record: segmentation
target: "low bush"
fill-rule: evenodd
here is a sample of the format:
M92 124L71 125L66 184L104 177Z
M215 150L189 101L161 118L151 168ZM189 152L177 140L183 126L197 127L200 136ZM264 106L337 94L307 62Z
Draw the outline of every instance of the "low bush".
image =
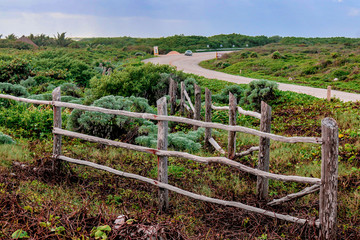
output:
M168 83L163 82L167 79L161 77L160 73L175 73L175 70L171 67L167 65L163 65L145 64L145 65L134 67L135 66L130 66L121 71L116 70L110 75L104 75L99 78L93 77L90 81L90 85L95 99L108 95L115 95L127 97L133 96L147 98L150 104L155 104L156 100L163 96L163 91L168 89ZM158 96L160 92L162 96Z
M0 60L0 82L19 83L20 83L21 80L25 79L29 78L28 77L31 73L31 68L30 63L23 59L21 59L16 58L9 61Z
M190 131L187 133L182 132L168 133L168 146L175 149L180 151L185 150L191 152L195 152L200 150L201 145L198 141L204 136L205 128L200 128L195 131ZM153 148L157 148L157 139L158 127L152 122L149 121L139 128L139 134L148 134L144 136L140 136L135 139L136 143L145 146Z
M22 103L15 103L10 107L4 108L3 106L0 110L0 125L9 129L14 137L20 137L36 139L40 139L51 136L52 132L53 120L53 112L51 108L47 106L33 107L35 106ZM62 114L64 121L66 118L66 114Z
M229 85L231 86L226 86L220 93L212 96L212 100L215 102L226 104L230 103L229 102L229 92L231 92L236 97L237 101L238 104L243 96L244 90L241 86L237 85Z
M110 139L117 139L129 133L134 133L136 136L138 126L144 123L144 119L131 118L123 116L106 114L98 112L89 112L76 109L73 110L68 119L67 128L71 130ZM146 99L142 98L117 96L109 95L101 98L95 101L91 106L101 107L109 109L130 111L137 112L155 113L154 109L150 107Z
M36 81L33 77L29 77L25 80L21 80L20 83L20 85L26 88L29 88L34 86L38 84L37 83Z
M0 145L3 144L14 144L16 143L10 136L6 135L1 132L0 133Z
M267 102L276 99L277 96L275 91L278 89L278 85L274 82L269 81L265 80L255 80L251 82L250 82L247 89L244 92L244 102L254 108L255 110L260 111L261 107L261 101L263 101Z
M2 83L0 83L0 92L3 93L8 94L19 97L27 97L29 94L26 88L18 84Z

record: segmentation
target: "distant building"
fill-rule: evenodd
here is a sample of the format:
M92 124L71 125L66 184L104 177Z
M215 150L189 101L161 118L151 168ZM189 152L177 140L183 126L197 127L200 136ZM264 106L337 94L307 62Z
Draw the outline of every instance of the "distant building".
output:
M35 47L35 48L39 48L38 47L33 41L28 38L24 36L23 36L16 41L18 42L23 42L31 45Z

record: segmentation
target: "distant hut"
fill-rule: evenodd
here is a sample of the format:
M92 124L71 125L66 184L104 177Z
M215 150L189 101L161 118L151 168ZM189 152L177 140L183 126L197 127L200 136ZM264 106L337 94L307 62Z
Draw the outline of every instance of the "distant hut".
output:
M176 51L172 51L167 54L168 55L180 55L180 53Z
M23 36L16 41L18 42L23 42L31 45L35 47L35 48L39 48L38 47L33 41L28 38L24 36Z

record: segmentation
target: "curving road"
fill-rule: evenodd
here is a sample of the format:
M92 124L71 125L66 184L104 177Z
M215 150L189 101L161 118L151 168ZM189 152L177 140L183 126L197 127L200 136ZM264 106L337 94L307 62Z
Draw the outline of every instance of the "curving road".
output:
M157 64L167 64L171 65L176 66L178 70L182 70L187 73L192 73L198 75L203 76L210 79L217 79L235 83L245 84L249 83L255 79L233 75L206 69L203 68L198 65L201 61L207 60L215 58L215 52L207 52L205 53L194 53L192 57L181 55L169 55L171 56L164 55L154 58L144 60L144 62L151 62ZM279 89L285 91L289 91L311 95L320 98L327 98L327 91L328 90L324 89L309 87L289 84L279 83ZM331 93L332 97L336 97L345 102L350 101L360 101L360 94L349 93L340 91L332 90ZM221 53L227 53L226 51Z

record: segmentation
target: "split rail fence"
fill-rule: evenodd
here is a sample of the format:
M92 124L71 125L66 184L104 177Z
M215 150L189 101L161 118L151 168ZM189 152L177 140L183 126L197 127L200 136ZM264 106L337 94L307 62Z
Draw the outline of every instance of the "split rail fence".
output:
M269 123L262 124L260 131L242 126L237 126L235 122L230 121L230 125L210 122L208 113L205 117L207 121L200 121L200 115L194 114L195 119L167 115L167 102L165 96L157 101L157 114L131 112L120 110L114 110L91 106L62 102L59 86L52 92L53 100L47 101L35 100L0 94L0 98L8 99L35 104L41 104L52 105L54 115L53 132L54 136L53 145L54 170L58 169L59 160L91 167L113 173L113 174L138 180L157 186L159 190L159 207L161 211L166 211L169 205L168 190L199 200L222 205L236 207L247 211L301 224L310 224L320 228L320 237L324 239L335 239L337 218L337 194L338 144L338 128L336 122L330 118L322 119L322 137L288 137L272 134L269 130ZM168 183L168 175L167 171L168 157L174 157L183 158L206 164L211 163L220 163L257 176L258 180L257 190L261 192L260 198L265 197L268 189L267 183L268 179L312 184L313 185L297 193L291 194L284 198L273 201L268 205L274 205L320 190L319 220L302 219L297 217L277 213L237 202L211 198L178 188ZM207 140L211 140L211 128L229 131L229 142L231 137L235 139L236 132L252 134L260 137L259 156L259 162L264 161L263 166L258 169L252 168L231 159L230 157L235 157L234 151L227 157L203 157L183 152L167 150L168 121L190 124L196 127L206 127ZM158 121L158 145L156 149L106 139L61 129L61 107L77 109L151 120ZM62 154L62 136L66 136L117 147L157 155L159 160L158 173L158 179L156 180L118 170L91 162L67 157ZM321 179L308 177L284 175L269 173L268 168L269 148L270 139L287 143L310 143L322 145L322 156ZM221 109L211 105L211 96L206 95L207 102L206 107L206 113L211 109L230 110L236 117L236 110L240 112L247 112L238 107L232 99L228 108ZM263 120L263 115L269 116L269 107L263 102L261 114L252 112L247 113ZM195 98L200 99L196 94L200 95L201 91L200 87L195 87ZM180 92L187 98L191 104L190 98L185 90ZM195 106L190 108L195 112ZM182 82L181 87L185 89ZM231 93L230 98L234 98ZM235 141L230 144L235 145Z

